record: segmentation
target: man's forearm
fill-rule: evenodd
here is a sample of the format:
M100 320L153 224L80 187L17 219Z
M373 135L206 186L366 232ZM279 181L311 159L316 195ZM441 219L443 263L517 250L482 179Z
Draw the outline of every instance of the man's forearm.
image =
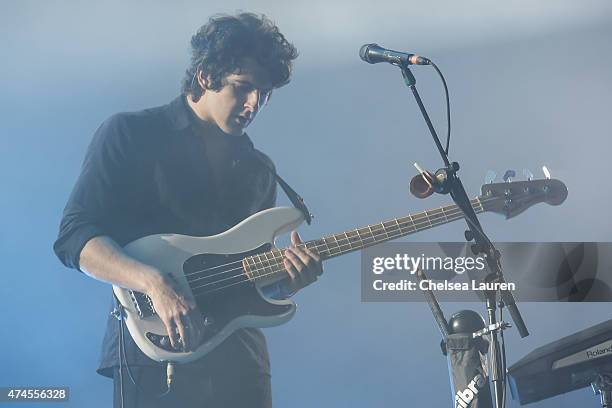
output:
M151 298L155 310L165 327L173 347L182 347L187 351L193 351L200 344L204 330L204 319L190 291L186 292L179 287L172 279L165 278L160 271L131 257L115 242L108 236L99 236L88 240L80 254L80 265L82 270L96 279L145 293Z
M105 236L99 236L93 238L86 243L80 254L80 265L82 270L87 274L98 280L102 281L141 292L148 293L151 288L159 284L162 279L162 275L154 268L141 262L127 255L119 245L109 237Z

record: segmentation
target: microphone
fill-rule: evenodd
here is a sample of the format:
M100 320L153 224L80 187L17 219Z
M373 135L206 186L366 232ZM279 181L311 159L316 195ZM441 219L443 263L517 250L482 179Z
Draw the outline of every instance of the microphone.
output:
M374 43L370 44L366 44L361 47L359 53L361 59L366 62L373 64L381 62L387 62L396 65L430 65L431 61L426 58L417 55L386 49Z

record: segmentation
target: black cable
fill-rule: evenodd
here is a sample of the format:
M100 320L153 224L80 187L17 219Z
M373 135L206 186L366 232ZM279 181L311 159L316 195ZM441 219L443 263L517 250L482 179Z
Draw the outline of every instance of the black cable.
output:
M119 321L120 327L119 338L120 336L120 343L119 347L120 355L120 364L122 360L126 362L126 370L132 383L138 388L139 387L134 378L128 363L125 352L124 332L123 317L123 312Z
M446 106L447 126L447 137L445 151L446 155L448 155L449 149L451 130L451 124L450 107L449 94L447 84L443 75L435 63L430 61L430 65L434 68L440 77L445 91Z
M500 333L501 343L502 359L501 364L502 362L502 373L503 397L502 408L505 408L506 404L506 399L507 395L506 391L507 385L506 362L506 352L505 347L504 330L505 329L501 328ZM500 317L499 321L503 323L503 304L499 307L500 313Z
M430 65L436 70L442 82L445 92L447 124L447 137L445 149L446 156L448 155L450 142L451 130L450 102L448 89L446 81L441 71L434 62L430 61ZM506 390L507 386L506 361L505 341L504 336L504 330L501 328L500 333L502 359L501 363L502 367L502 375L503 397L502 408L505 408L507 396ZM466 218L472 227L478 230L482 236L486 236L480 227L468 218ZM503 321L503 304L500 308L500 322ZM489 240L489 244L491 244Z
M120 390L121 408L124 408L125 404L123 388L124 385L123 380L123 360L121 357L121 349L123 345L123 339L122 320L121 322L122 316L118 315L120 316L116 316L118 321L120 334L120 343L119 348L120 346L119 355L119 370ZM121 313L121 310L119 309L118 313Z
M116 311L119 325L119 359L120 383L121 407L124 408L123 381L123 362L125 361L126 370L131 381L139 392L143 393L147 393L148 391L141 388L134 378L125 353L124 327L123 320L124 318L123 307L115 296L117 307ZM167 374L167 387L166 391L160 394L156 395L157 399L169 394L172 389L172 385L174 377L175 364L171 362L167 362L166 366Z

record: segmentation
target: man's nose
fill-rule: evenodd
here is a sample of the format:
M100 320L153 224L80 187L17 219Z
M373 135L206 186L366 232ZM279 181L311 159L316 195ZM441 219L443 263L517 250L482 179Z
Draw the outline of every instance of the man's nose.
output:
M257 112L261 107L262 101L262 97L261 93L262 92L257 89L253 89L248 95L246 103L246 106L250 108L252 112Z

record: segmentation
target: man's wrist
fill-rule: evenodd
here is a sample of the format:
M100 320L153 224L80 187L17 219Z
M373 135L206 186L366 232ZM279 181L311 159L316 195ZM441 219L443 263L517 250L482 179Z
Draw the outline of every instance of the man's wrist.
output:
M167 279L163 273L155 268L147 266L142 269L141 273L143 277L142 282L143 280L144 294L150 295L153 291L157 289L161 286L166 284Z

